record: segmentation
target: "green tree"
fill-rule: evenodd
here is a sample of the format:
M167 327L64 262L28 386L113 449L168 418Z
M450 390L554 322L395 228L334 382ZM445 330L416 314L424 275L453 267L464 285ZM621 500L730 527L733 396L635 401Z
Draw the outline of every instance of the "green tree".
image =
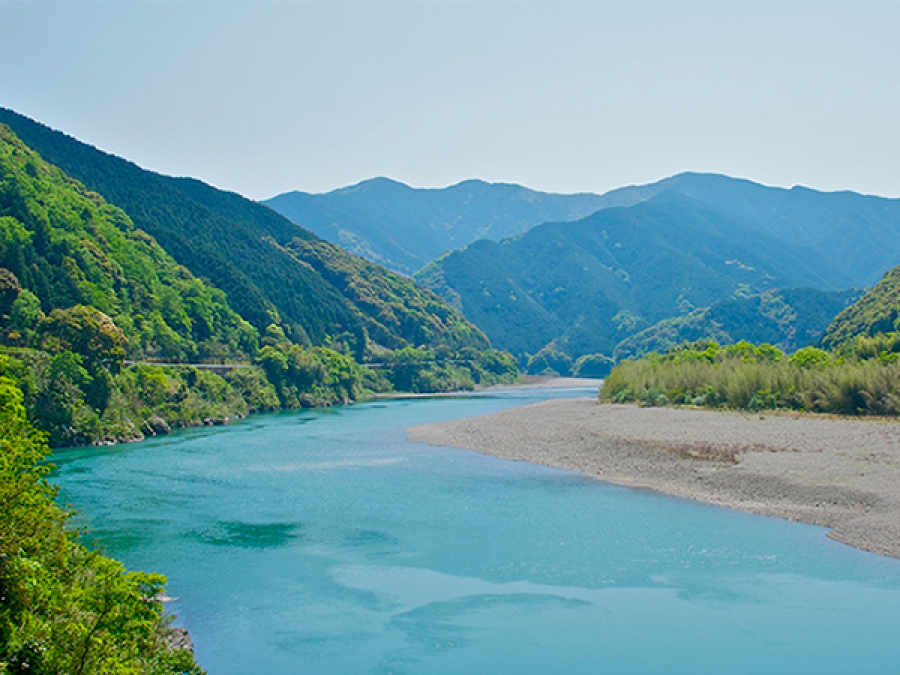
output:
M83 356L87 365L93 369L102 365L115 372L121 368L124 358L126 341L123 333L110 317L92 307L77 305L68 309L56 309L51 312L44 325L45 344L52 351L68 350L76 352Z
M167 648L168 622L156 597L162 592L165 580L161 575L125 571L121 564L84 548L66 528L67 515L53 503L54 490L46 480L48 466L41 461L50 453L44 437L26 421L22 393L9 378L0 377L0 564L0 673L96 675L115 673L125 675L166 675L202 673L189 652Z

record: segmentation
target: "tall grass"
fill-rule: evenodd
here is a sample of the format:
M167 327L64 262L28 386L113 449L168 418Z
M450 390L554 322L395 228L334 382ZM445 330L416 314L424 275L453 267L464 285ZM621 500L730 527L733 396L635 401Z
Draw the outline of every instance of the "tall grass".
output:
M862 358L851 350L839 355L812 348L801 350L790 358L768 345L757 347L745 343L723 348L714 343L702 342L676 348L662 355L653 354L641 360L621 362L609 375L600 394L602 400L614 402L637 402L648 405L684 405L741 410L782 409L851 415L900 415L900 363L882 349L876 358Z

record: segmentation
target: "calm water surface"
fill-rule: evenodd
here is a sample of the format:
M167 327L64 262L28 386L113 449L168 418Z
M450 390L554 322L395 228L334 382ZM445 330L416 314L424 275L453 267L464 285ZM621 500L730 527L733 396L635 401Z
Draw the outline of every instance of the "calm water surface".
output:
M404 430L413 425L493 411L545 398L585 395L585 390L521 390L454 398L376 402L338 409L260 416L223 428L189 430L130 446L59 452L55 479L91 529L91 539L131 567L161 571L169 577L170 608L193 635L199 660L212 675L351 674L703 674L900 673L900 561L864 553L829 541L821 529L599 483L570 472L503 461L466 451L407 443Z

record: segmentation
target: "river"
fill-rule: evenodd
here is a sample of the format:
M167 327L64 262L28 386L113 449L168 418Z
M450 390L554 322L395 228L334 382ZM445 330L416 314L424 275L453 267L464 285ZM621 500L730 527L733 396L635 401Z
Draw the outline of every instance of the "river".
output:
M160 571L169 577L169 608L192 633L199 662L213 675L376 674L586 674L895 674L900 659L900 562L833 543L822 529L598 482L571 472L506 461L454 448L437 448L406 442L406 427L493 411L549 398L593 395L586 389L508 389L454 397L382 401L330 409L255 416L229 426L184 430L137 444L57 452L54 480L61 488L61 499L79 509L78 523L91 528L86 540L134 568Z

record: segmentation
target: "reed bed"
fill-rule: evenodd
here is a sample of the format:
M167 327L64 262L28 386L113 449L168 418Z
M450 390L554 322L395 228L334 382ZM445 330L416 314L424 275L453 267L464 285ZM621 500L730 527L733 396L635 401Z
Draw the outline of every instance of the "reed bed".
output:
M745 342L727 347L704 341L675 348L663 354L653 354L640 360L623 362L616 366L606 380L600 394L601 400L612 402L636 402L646 405L679 405L740 410L780 409L849 415L900 416L900 366L895 353L884 350L870 352L869 358L850 347L839 353L809 347L800 350L790 357L769 345L755 346Z

